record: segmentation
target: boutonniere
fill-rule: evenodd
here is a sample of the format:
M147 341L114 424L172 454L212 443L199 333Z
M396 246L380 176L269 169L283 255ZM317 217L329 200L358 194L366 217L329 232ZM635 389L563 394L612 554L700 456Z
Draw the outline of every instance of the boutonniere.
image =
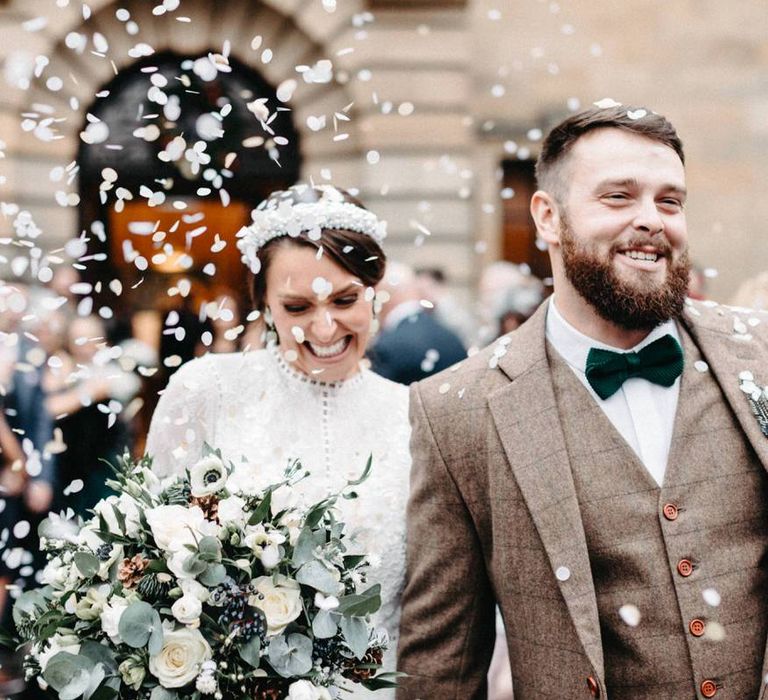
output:
M741 391L745 393L752 412L756 418L762 433L768 438L768 387L760 387L755 383L753 374L748 371L744 371L739 374L740 387Z

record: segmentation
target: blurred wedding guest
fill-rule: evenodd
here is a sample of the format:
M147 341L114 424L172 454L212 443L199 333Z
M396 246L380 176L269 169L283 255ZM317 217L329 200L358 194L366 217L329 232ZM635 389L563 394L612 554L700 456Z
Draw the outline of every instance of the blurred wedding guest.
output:
M768 310L768 271L758 274L758 275L743 282L731 302L731 305L739 307L761 310Z
M533 275L528 275L522 284L514 284L506 289L497 308L498 330L498 336L504 335L516 329L529 319L544 299L546 294L544 284Z
M497 338L499 334L499 321L506 293L509 289L527 285L531 275L530 268L524 264L519 265L505 260L501 260L488 264L481 273L478 282L477 313L479 328L473 345L479 348L484 347Z
M433 305L432 312L439 321L458 335L465 347L470 345L476 334L477 328L475 320L471 313L459 302L449 288L448 281L442 268L436 267L422 267L415 270L416 280L419 290L419 296Z
M114 461L130 444L130 433L122 415L123 407L137 394L141 381L131 372L126 371L115 361L122 353L121 349L111 347L105 342L106 330L101 319L94 315L74 319L68 329L68 357L62 360L62 371L46 400L47 409L56 417L66 448L59 457L60 480L66 495L63 505L72 507L75 512L84 515L97 501L111 493L105 482L110 475L109 469L101 460Z
M687 293L689 298L697 300L705 300L707 297L707 279L703 268L693 263L689 275L689 281Z
M448 367L465 358L466 351L458 336L443 324L421 304L418 284L413 270L405 264L389 261L384 279L379 286L379 293L389 298L383 303L380 313L380 330L369 353L373 371L391 380L404 384L410 384Z

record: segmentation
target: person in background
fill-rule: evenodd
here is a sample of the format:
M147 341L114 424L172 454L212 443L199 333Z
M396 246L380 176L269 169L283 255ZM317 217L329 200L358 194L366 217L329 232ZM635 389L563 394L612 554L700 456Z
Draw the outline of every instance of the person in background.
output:
M379 295L384 297L380 313L380 330L369 353L373 372L402 384L408 384L420 380L452 365L466 357L466 351L458 336L443 324L422 305L416 278L412 269L402 263L390 262L385 276L379 287Z
M477 313L478 321L478 330L472 347L483 348L501 335L500 324L510 301L509 295L520 289L526 290L531 288L531 294L538 292L541 288L542 284L539 279L533 276L527 264L517 264L504 260L499 260L488 265L483 269L478 282Z
M76 513L83 515L99 500L111 493L105 482L111 473L102 460L114 461L130 444L130 434L121 414L126 403L135 396L140 388L140 380L131 372L126 371L114 360L122 353L106 344L106 330L101 319L94 315L74 319L68 329L68 357L62 359L62 370L58 375L58 382L53 382L46 403L48 409L56 418L66 448L59 457L60 477L65 496L62 506L71 506Z
M446 276L442 268L436 267L421 267L414 270L420 298L432 304L432 312L439 321L458 335L465 347L469 347L477 332L476 324L472 315L456 298L449 288Z
M754 277L746 280L740 286L731 302L732 306L761 310L768 310L768 271L761 273Z
M517 329L531 317L547 294L542 282L536 276L528 275L521 284L515 284L507 288L498 307L498 337Z

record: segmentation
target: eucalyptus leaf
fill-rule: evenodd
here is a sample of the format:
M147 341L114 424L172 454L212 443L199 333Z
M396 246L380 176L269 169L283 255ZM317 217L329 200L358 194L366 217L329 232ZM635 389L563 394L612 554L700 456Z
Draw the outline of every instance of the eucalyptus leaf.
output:
M186 572L194 576L201 574L207 568L207 564L198 554L194 554L186 559L181 568Z
M101 664L110 673L117 673L118 665L116 660L114 654L108 646L90 640L83 642L80 648L79 654L91 660L94 664Z
M80 669L72 680L65 686L58 691L59 700L75 700L84 695L88 688L90 681L90 673L84 669Z
M295 566L300 566L310 561L314 558L314 552L315 547L322 544L324 540L324 534L321 532L316 532L305 526L300 532L294 550L292 561Z
M147 648L150 655L155 656L162 652L164 636L162 626L158 625L152 629L149 638Z
M363 658L368 648L369 636L368 626L363 619L355 617L343 617L340 623L341 631L348 646L355 656L359 659Z
M200 558L207 562L221 562L221 544L218 538L210 536L203 536L198 543L198 550Z
M85 657L62 651L54 655L49 661L42 675L44 679L55 691L59 692L66 687L80 676L82 671L86 673L86 677L93 667L93 662L89 659Z
M261 646L259 636L255 636L245 644L239 647L238 651L241 658L247 663L254 668L259 668Z
M339 579L325 566L317 560L313 560L303 565L298 571L296 575L296 579L300 584L304 584L316 589L325 594L331 595L338 592L339 584Z
M83 693L83 700L89 700L99 687L106 676L106 672L104 666L101 664L97 664L89 675L88 685Z
M204 585L210 588L213 588L217 586L225 580L227 576L226 568L221 564L209 564L205 571L198 576L199 581Z
M129 605L121 615L118 627L119 636L128 645L135 648L140 648L146 645L155 630L162 630L160 617L157 611L146 602L138 601Z
M339 599L339 605L335 611L345 616L363 616L375 613L381 606L381 588L380 584L375 584L361 594L350 594Z
M175 692L162 687L163 686L156 686L152 691L150 695L150 700L178 700L178 694Z
M286 637L280 636L273 637L268 648L268 659L275 671L282 676L288 678L305 675L312 669L312 642L308 637L294 632Z
M331 612L326 610L320 610L312 621L312 630L315 637L321 639L334 637L338 630L338 626Z
M98 557L88 552L77 551L74 555L74 563L77 568L84 577L89 578L94 576L99 572L100 564Z

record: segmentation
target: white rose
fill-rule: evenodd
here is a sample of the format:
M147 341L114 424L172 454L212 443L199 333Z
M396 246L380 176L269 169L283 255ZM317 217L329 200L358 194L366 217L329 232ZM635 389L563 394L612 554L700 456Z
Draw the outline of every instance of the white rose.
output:
M80 641L76 635L72 634L61 634L57 633L48 639L46 649L34 651L34 654L41 667L41 671L45 671L48 663L53 656L60 652L66 652L77 655L80 649Z
M199 598L192 595L184 595L175 602L171 609L172 614L180 623L194 627L200 626L200 616L202 612L202 604Z
M60 557L56 556L47 563L41 575L41 583L52 586L54 588L59 590L73 587L76 583L79 575L74 565L64 563Z
M119 635L119 623L123 613L129 604L125 598L115 595L110 599L108 603L104 608L100 616L102 630L109 636L113 643L117 644L122 641Z
M304 680L300 680L293 683L289 687L289 694L286 700L332 700L332 697L326 688L313 685L310 681Z
M227 470L220 458L210 455L200 460L189 470L191 491L192 496L201 497L214 494L221 490L226 485L227 477Z
M225 498L219 501L218 508L218 516L220 524L224 527L232 525L242 529L246 523L246 515L244 511L245 503L244 499L236 495Z
M211 648L198 629L185 628L164 632L163 646L159 654L149 657L149 670L158 680L161 685L166 688L179 688L194 680L198 674L203 663L212 657Z
M302 611L300 587L297 582L282 575L264 576L253 579L251 583L255 592L249 599L249 604L261 610L265 615L268 627L267 632L268 636L280 633L289 623L298 618Z
M194 596L203 603L207 602L210 595L209 589L193 579L182 579L178 582L184 596Z
M189 508L179 505L166 505L148 509L145 514L147 521L152 531L153 536L158 547L167 551L176 551L188 544L194 545L199 537L207 535L217 536L218 526L213 522L206 520L202 510L197 506Z

